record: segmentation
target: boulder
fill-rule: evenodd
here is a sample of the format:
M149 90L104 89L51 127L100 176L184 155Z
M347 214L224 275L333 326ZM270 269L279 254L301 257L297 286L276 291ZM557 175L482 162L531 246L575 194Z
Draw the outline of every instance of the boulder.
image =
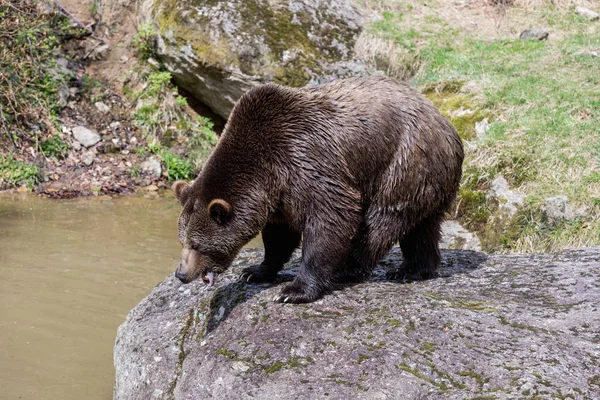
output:
M546 398L600 398L600 340L600 248L589 248L548 255L488 255L466 250L444 251L439 278L406 284L385 281L385 270L402 262L397 248L379 265L370 281L346 287L312 304L298 305L273 303L271 299L297 272L297 258L288 265L275 284L245 284L237 281L241 268L262 261L262 250L245 250L236 259L231 269L218 277L215 286L209 288L201 280L183 286L172 274L130 312L118 331L114 353L116 376L114 399L202 399L206 398L311 399L383 399Z
M166 68L172 73L175 82L222 117L227 118L235 102L245 92L257 84L271 82L297 87L325 82L339 78L364 75L370 72L364 63L354 58L354 48L356 40L362 29L363 18L349 0L311 0L289 1L235 0L222 1L204 0L189 2L170 0L143 0L139 9L140 21L151 22L156 28L156 52Z

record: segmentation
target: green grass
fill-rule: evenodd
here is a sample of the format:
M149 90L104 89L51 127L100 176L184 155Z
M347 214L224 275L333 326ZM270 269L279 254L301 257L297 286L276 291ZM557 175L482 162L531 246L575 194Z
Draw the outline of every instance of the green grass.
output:
M0 189L2 186L2 182L9 187L17 187L23 185L30 189L38 183L39 183L39 170L35 165L29 164L13 159L12 157L0 155Z
M68 77L56 66L56 59L61 44L65 39L82 36L84 31L79 28L73 28L70 20L60 13L53 11L42 14L38 12L38 2L31 0L0 0L0 78L0 140L8 140L15 146L25 143L31 144L37 141L39 132L52 131L52 126L59 111L58 93L60 88L65 85ZM31 129L35 124L40 129Z
M167 174L167 181L186 180L192 179L195 175L194 163L189 160L173 154L168 148L161 147L160 145L151 145L149 148L151 152L158 155L162 158Z
M503 251L545 251L584 245L600 245L600 219L598 215L600 152L600 58L585 55L573 56L576 52L600 48L600 28L567 10L548 7L532 11L527 17L553 29L548 41L522 41L515 37L483 38L455 27L438 18L421 18L419 23L407 23L418 18L407 6L400 12L382 12L382 19L371 24L370 31L380 37L394 40L396 44L416 53L422 66L412 81L413 85L422 89L451 120L467 142L463 184L460 197L459 217L472 228L482 229L493 210L486 204L485 195L491 181L499 175L504 175L512 188L525 193L529 199L540 199L555 195L567 195L574 206L589 208L589 218L550 227L541 222L540 201L529 201L528 218L517 220L518 234L505 243L496 243L492 249ZM451 116L453 109L465 108L465 103L474 111L469 120L458 121ZM474 136L474 123L486 116L490 122L489 130L481 137ZM462 89L466 83L479 88L477 92ZM447 82L453 83L454 90L446 90Z
M42 151L46 157L54 157L58 159L62 159L65 158L70 148L70 146L62 140L58 134L53 135L40 143L40 147Z
M148 143L157 143L154 147L150 145L150 150L161 155L166 166L169 180L190 179L194 177L196 171L200 169L217 142L217 136L213 129L214 125L210 119L200 116L193 119L188 111L188 104L186 98L178 94L172 82L172 76L169 72L152 68L148 65L143 65L139 71L143 81L142 90L127 89L129 101L137 104L134 114L134 122L142 131ZM172 154L168 148L177 143L186 144L188 157L184 158ZM142 26L139 32L143 32L148 29Z

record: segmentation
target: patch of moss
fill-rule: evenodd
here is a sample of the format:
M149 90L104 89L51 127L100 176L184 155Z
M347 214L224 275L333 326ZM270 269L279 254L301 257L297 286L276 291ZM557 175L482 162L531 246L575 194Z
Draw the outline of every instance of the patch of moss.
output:
M476 135L475 124L486 118L492 117L489 112L483 110L475 104L469 96L456 92L452 86L443 90L438 90L425 92L425 96L434 103L443 115L447 117L456 129L458 133L463 140L472 140Z
M426 381L442 390L442 392L446 392L449 388L443 381L439 382L426 375L422 373L416 369L410 367L406 362L403 361L395 365L398 368L413 375L418 378Z
M388 324L392 327L397 327L402 325L400 321L396 319L390 319L388 322Z
M173 398L174 394L174 390L178 381L181 370L187 354L185 352L184 348L185 340L189 331L193 324L194 320L194 315L195 313L194 308L191 308L187 314L187 316L183 326L179 333L177 341L179 353L178 355L177 372L175 379L171 383L168 390L168 394L169 398Z
M534 327L526 324L509 321L503 316L499 316L499 321L502 325L506 325L519 329L524 329L529 330L533 332L537 332L540 331L546 333L550 333L550 331L546 330L546 329Z
M415 325L413 320L409 320L409 321L406 327L405 328L405 334L407 334L411 331L412 331L416 330Z
M361 353L360 352L357 361L357 363L360 364L365 361L369 359L370 357L364 354Z
M346 327L342 330L348 334L351 334L355 332L355 328L351 326L347 326L349 327Z
M224 38L220 38L215 42L206 35L198 32L197 27L202 25L200 22L195 24L196 29L189 28L186 23L186 19L180 12L177 0L157 0L153 7L155 18L160 33L164 35L168 32L172 32L173 37L179 46L190 45L196 56L202 63L208 66L216 66L225 70L230 66L239 66L239 61L231 51L227 42Z
M232 49L226 33L221 34L216 44L208 35L198 31L198 27L212 22L195 14L191 18L181 12L183 6L175 0L156 0L153 10L161 34L171 32L179 45L189 44L200 61L207 65L225 69L229 66L236 66L244 73L249 75L262 74L271 75L274 82L290 86L305 86L311 79L310 71L317 74L322 72L321 60L333 62L343 57L335 43L342 43L348 48L353 48L358 29L351 28L345 21L334 20L325 4L316 12L319 20L328 24L316 24L311 13L302 9L292 13L285 7L275 7L271 3L258 0L245 0L236 2L234 7L243 13L238 29L246 35L262 37L269 50L260 60L256 60L252 49L246 54L236 54L236 49ZM205 7L216 7L220 3L212 0L197 1L192 4ZM313 35L321 40L315 41ZM289 59L283 64L284 57Z
M431 353L432 352L436 351L434 350L436 349L434 344L426 341L425 340L422 344L422 346L423 350L424 350Z
M475 380L480 387L489 382L490 378L485 378L471 369L463 371L461 371L458 373L460 376L469 377L475 379Z

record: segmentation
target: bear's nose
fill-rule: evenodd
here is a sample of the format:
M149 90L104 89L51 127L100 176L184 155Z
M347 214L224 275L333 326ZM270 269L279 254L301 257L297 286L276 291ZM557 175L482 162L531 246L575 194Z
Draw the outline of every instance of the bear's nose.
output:
M186 283L186 273L179 270L177 271L176 271L175 275L178 279L184 283Z

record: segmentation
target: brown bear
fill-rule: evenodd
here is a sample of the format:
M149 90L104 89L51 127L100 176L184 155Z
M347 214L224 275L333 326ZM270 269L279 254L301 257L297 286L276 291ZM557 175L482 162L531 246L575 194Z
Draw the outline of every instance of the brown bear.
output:
M183 247L182 257L176 275L184 284L200 277L212 284L215 274L225 271L244 244L262 232L265 250L264 261L259 265L244 269L241 278L249 282L273 281L303 239L300 273L281 290L275 301L297 303L314 301L330 291L336 283L361 280L368 276L376 264L398 241L405 261L392 276L397 279L426 279L433 276L440 262L439 247L440 225L458 190L462 171L463 149L461 140L451 123L426 99L415 90L386 77L374 76L342 80L318 87L297 89L268 84L251 89L236 103L217 146L194 183L176 182L173 190L183 207L178 223L180 241Z

